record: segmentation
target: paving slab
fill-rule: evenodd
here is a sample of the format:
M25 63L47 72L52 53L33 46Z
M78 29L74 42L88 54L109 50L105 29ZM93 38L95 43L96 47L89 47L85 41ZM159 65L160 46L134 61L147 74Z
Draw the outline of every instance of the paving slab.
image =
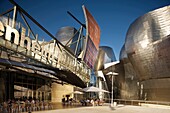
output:
M75 108L63 109L49 110L45 111L41 111L31 112L34 113L170 113L170 108L162 108L158 107L160 108L153 107L137 106L133 106L125 105L127 106L122 105L121 106L117 106L113 108L112 108L108 106L99 106L81 107Z

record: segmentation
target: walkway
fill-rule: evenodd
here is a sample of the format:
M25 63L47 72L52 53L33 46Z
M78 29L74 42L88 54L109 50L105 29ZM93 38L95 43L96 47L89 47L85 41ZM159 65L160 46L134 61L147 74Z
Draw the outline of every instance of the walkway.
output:
M108 106L104 106L86 107L71 108L65 109L59 109L55 110L43 111L31 112L34 113L170 113L170 108L166 108L162 107L162 108L153 107L137 106L129 106L131 105L122 106L124 105L120 106L120 105L118 106L113 109L112 109Z

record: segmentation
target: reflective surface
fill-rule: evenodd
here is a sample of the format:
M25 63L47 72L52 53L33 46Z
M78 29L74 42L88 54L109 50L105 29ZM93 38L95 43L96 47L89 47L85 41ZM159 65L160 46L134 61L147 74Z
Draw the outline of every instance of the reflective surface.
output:
M144 15L139 18L133 23L131 25L127 33L125 45L125 49L130 60L132 64L136 70L140 78L140 80L144 80L152 78L155 78L170 77L170 61L169 56L170 58L170 51L169 53L170 47L170 6L166 7L155 10Z
M104 69L104 64L109 63L116 61L115 55L112 48L111 48L107 46L100 46L99 49L97 60L95 64L95 69L94 67L95 74L98 78L97 79L97 86L102 89L104 89L110 91L111 91L111 79L110 77L112 76L107 76L106 73L104 74L98 72ZM100 95L99 98L109 98L109 94L105 94L105 95L101 93L98 94Z
M135 71L132 65L127 56L127 54L125 50L125 46L123 46L120 53L120 63L119 65L123 66L124 69L123 72L121 68L117 68L119 69L119 76L117 78L119 82L120 86L119 85L120 91L119 91L120 93L120 97L124 99L138 99L139 94L137 85L138 79ZM123 80L121 77L121 76L125 78Z
M79 30L78 32L75 28L67 26L68 27L63 27L59 29L56 35L56 38L64 45L68 46L73 53L75 52L77 44L78 44L77 55L79 55L81 51L79 50L83 49L79 47L81 47L79 43L78 45Z
M96 70L96 71L104 69L104 64L109 63L115 61L116 61L116 59L113 51L112 48L111 48L107 46L101 46L100 45L99 50L98 56L96 61L94 70Z
M170 6L166 6L166 7L161 8L150 12L142 16L137 19L131 24L129 28L126 36L125 47L125 54L121 53L120 58L123 62L124 67L125 71L125 79L127 78L131 78L131 76L137 77L139 82L136 81L136 86L132 86L139 90L138 97L140 99L151 100L170 101L170 67L170 51L169 53L170 47ZM128 83L129 86L133 83ZM130 93L132 93L130 91L126 90ZM127 82L126 79L125 82ZM133 73L128 73L131 72Z

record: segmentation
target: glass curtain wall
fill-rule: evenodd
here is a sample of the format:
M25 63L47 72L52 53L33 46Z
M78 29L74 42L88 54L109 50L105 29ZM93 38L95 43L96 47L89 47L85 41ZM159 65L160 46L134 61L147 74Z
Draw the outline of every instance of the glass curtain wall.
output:
M0 77L2 89L3 95L1 95L1 101L4 101L10 99L20 99L24 100L29 99L29 100L34 99L34 100L37 99L41 101L49 100L50 102L51 98L51 80L49 79L47 79L36 77L36 75L31 76L29 75L23 74L12 72L1 72Z

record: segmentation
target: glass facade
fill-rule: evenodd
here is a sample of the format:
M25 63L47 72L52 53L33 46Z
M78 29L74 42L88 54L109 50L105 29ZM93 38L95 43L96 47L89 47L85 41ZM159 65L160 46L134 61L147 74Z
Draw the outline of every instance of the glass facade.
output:
M51 83L52 81L50 79L38 77L34 75L35 76L28 75L20 72L14 71L16 72L11 71L7 70L9 71L1 71L0 73L0 77L1 83L0 83L2 88L1 89L2 94L1 97L2 100L0 101L4 101L10 99L19 99L24 100L29 99L29 100L33 99L35 100L37 99L41 101L47 100L51 100Z

